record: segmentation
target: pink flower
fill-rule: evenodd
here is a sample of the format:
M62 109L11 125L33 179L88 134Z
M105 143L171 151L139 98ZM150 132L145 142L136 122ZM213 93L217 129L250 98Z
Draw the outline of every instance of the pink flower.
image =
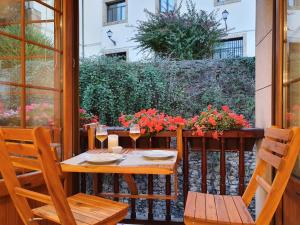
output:
M210 103L207 107L208 110L211 110L212 106Z
M82 108L80 108L79 111L79 113L86 113L86 110Z

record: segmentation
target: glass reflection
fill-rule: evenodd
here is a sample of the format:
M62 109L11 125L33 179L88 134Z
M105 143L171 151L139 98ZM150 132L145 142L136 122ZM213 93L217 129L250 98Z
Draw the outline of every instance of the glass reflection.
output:
M284 74L283 78L284 82L284 97L283 101L284 105L284 126L287 127L300 126L300 23L299 25L300 17L300 6L299 1L291 1L287 0L286 3L286 26L284 46ZM294 175L300 177L300 155L294 170Z

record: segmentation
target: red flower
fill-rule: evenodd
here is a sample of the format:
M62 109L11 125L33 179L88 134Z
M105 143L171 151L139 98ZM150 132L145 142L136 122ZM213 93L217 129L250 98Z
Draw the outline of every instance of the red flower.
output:
M219 136L217 131L215 131L212 133L212 137L215 139L218 139Z
M170 125L169 128L170 131L174 131L178 128L176 126L172 125Z
M222 106L222 110L228 113L229 111L230 113L230 110L228 106L227 105L223 105L225 106Z
M146 133L146 129L142 128L140 131L142 135Z
M213 106L209 104L207 107L208 110L211 110L212 107Z
M210 117L209 116L208 121L212 126L216 126L217 124L216 120L212 117Z
M174 118L174 123L180 125L184 125L186 122L186 120L179 116L178 116Z
M202 129L197 129L196 133L198 137L199 136L201 137L204 136L204 133Z

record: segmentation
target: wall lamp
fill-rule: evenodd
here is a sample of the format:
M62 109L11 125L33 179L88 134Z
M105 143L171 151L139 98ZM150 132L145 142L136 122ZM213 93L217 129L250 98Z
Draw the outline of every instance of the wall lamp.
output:
M108 38L111 40L114 45L116 45L116 41L112 39L113 32L110 30L109 29L106 33Z
M226 9L222 12L222 17L225 23L225 28L227 32L227 21L229 13Z

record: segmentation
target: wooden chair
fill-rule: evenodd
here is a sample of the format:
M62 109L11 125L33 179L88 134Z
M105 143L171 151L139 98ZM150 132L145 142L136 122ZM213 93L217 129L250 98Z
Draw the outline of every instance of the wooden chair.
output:
M60 165L55 159L53 153L50 148L50 131L43 128L26 129L0 128L0 170L11 198L24 224L29 225L38 225L38 220L46 219L56 223L65 225L86 224L115 224L123 219L127 215L128 205L120 203L94 196L91 196L80 193L67 198L60 180L63 176ZM21 186L19 181L16 176L15 167L30 170L40 170L43 175L49 195L44 194L25 189ZM27 200L30 199L46 204L37 208L31 209Z
M189 192L185 208L184 219L185 224L203 225L224 224L246 224L269 225L281 199L296 161L300 146L300 128L294 128L290 130L284 129L270 128L265 130L265 135L258 153L259 161L246 190L242 197L238 196L228 196L214 195L201 193ZM252 218L247 208L254 196L259 185L267 194L262 210L255 221ZM269 164L276 170L276 174L271 185L263 177Z

